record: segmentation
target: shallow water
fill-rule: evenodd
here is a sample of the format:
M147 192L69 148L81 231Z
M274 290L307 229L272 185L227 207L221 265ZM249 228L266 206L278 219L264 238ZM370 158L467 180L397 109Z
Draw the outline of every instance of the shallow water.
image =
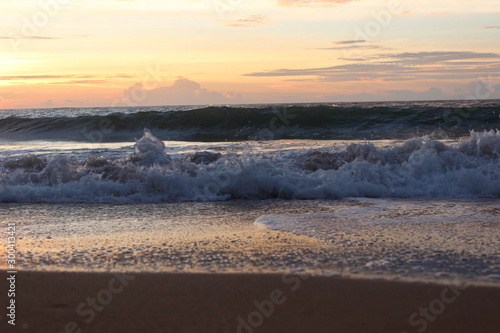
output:
M377 103L354 103L339 105L282 105L194 108L190 107L16 110L3 110L0 114L0 217L2 222L15 223L18 234L18 269L51 270L106 271L117 270L203 272L278 272L294 270L326 275L349 275L368 274L401 278L433 279L440 278L498 282L499 268L500 130L500 101Z
M16 223L18 238L18 269L25 270L111 271L116 270L164 272L202 272L223 273L240 272L253 273L299 271L320 275L369 276L374 275L387 278L432 280L439 279L477 282L500 283L500 218L500 203L489 200L378 200L294 201L273 200L116 205L62 204L12 204L0 206L1 221Z

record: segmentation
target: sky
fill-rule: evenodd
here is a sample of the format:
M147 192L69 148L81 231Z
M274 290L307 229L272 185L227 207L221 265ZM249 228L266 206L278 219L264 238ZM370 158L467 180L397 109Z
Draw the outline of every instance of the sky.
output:
M467 99L500 98L500 0L173 0L2 0L0 7L0 108L97 107L159 105L191 105L405 100Z

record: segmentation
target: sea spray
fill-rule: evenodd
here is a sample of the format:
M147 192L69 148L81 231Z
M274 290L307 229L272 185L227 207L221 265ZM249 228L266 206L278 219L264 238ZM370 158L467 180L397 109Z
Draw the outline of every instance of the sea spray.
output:
M215 201L234 199L329 199L351 197L455 198L500 197L500 131L470 132L470 139L448 143L426 137L409 139L401 143L381 146L369 142L340 144L315 148L288 148L290 143L284 144L282 150L279 142L272 145L273 149L262 149L256 144L212 145L213 151L199 151L172 157L165 151L170 149L149 130L144 130L144 136L139 139L131 152L99 150L100 155L82 153L17 156L0 160L2 175L0 186L0 200L22 202L168 202L201 200L195 193L203 193L204 189L231 165L239 166L228 180L205 200ZM295 147L300 146L300 142L295 142Z

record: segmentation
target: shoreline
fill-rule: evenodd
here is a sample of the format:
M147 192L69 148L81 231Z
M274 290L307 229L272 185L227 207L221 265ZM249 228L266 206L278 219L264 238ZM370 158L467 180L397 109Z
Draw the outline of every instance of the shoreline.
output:
M118 271L192 273L254 273L261 274L303 270L311 274L328 275L339 273L346 275L396 276L401 279L436 280L455 279L468 282L498 283L500 263L498 217L498 202L444 200L438 202L434 201L399 200L282 201L262 201L164 204L123 206L101 205L70 205L64 206L36 205L4 207L0 211L0 218L17 226L16 256L17 268L24 271L77 271L100 272ZM8 268L0 263L0 270Z
M16 327L7 324L6 314L8 285L7 270L1 266L0 296L0 331L33 333L184 332L258 333L319 332L444 333L497 332L500 322L497 312L500 299L498 236L498 203L449 200L437 202L409 200L343 201L273 201L260 201L119 206L103 205L53 205L3 206L0 213L5 222L15 223L17 236ZM286 225L297 226L287 231Z

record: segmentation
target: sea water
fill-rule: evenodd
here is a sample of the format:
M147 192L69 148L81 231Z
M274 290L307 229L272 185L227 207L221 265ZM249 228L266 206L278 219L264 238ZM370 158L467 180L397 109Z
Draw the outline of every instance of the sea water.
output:
M251 214L256 228L309 237L333 246L367 247L386 225L397 225L402 229L421 223L445 238L448 233L469 238L456 232L469 223L488 228L489 238L483 240L480 232L469 233L475 241L467 249L477 248L475 257L490 261L477 266L493 275L499 255L494 249L499 243L498 235L500 184L500 101L460 101L456 102L355 103L331 105L286 105L66 109L0 110L0 206L4 221L24 220L26 242L53 238L90 237L124 229L141 231L145 224L144 219L129 220L147 210L147 228L169 231L173 222L166 210L186 213L195 229L203 230L204 220L193 217L200 204L211 212L210 219L214 219L233 202L239 203L242 212L260 202L257 206L277 202L277 207L285 207L284 201L303 208L292 214L293 209L254 209ZM427 247L427 253L455 248L460 244L469 244L463 238L433 247L419 239L404 242L408 246ZM370 259L366 265L382 265L385 257L381 254ZM372 236L358 239L352 234L367 229ZM140 247L126 244L126 252L146 248L142 239ZM321 211L325 203L332 202L330 211ZM455 222L453 231L443 225ZM299 204L302 200L312 203L306 206ZM185 229L176 236L191 232ZM341 234L350 229L351 236Z
M240 199L334 199L350 197L455 198L494 198L500 196L500 132L499 103L494 101L479 102L388 103L329 105L210 107L181 110L173 108L127 109L78 109L10 110L0 112L0 202L158 202L213 201Z

